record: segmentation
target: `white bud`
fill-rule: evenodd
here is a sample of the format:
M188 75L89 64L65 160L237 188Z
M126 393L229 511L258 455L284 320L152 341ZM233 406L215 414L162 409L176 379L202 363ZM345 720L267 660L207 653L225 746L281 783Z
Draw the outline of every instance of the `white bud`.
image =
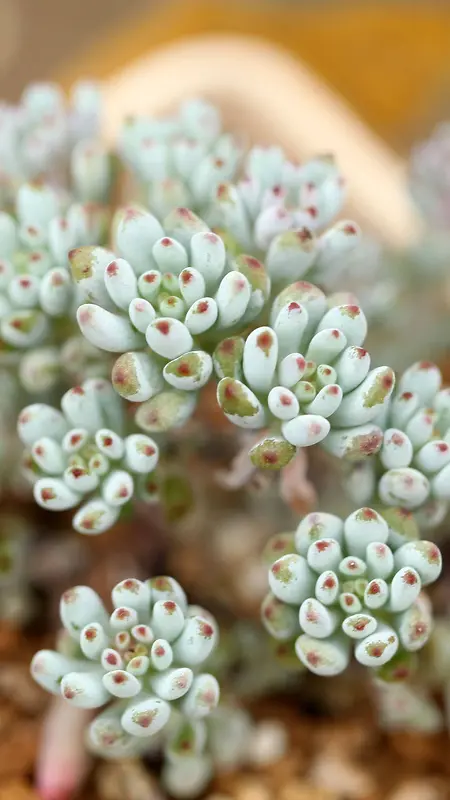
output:
M299 414L299 403L295 395L288 389L281 386L277 386L270 390L268 397L268 403L269 409L274 416L284 421L289 420L295 417Z
M77 309L77 319L81 332L90 343L99 348L108 352L123 352L141 347L143 343L141 334L135 330L126 318L112 313L99 306L91 304L84 304Z
M407 422L419 408L419 399L418 395L410 392L404 392L396 395L392 400L390 407L390 418L393 425L398 428L403 429Z
M272 329L268 327L260 327L251 332L245 343L243 355L243 371L247 382L254 391L267 393L270 390L273 380L276 368L278 355L278 343L276 335Z
M179 662L187 664L189 666L195 666L201 664L212 653L217 641L217 632L215 623L201 616L197 615L186 620L182 633L173 644L173 650L174 656Z
M195 269L189 268L182 271L179 276L179 285L180 291L185 303L189 307L195 302L203 297L204 297L206 287L205 280L202 274Z
M117 669L122 669L123 665L123 660L119 652L112 648L108 647L103 650L100 661L103 669L107 672L116 670ZM127 644L129 644L129 634L125 631L120 632L122 633L117 634L116 639L120 636L128 637Z
M295 649L298 657L301 662L307 669L315 674L322 676L334 676L343 672L347 667L350 661L350 651L349 644L338 637L333 637L323 640L319 640L304 634L299 636L295 643Z
M185 695L191 687L193 679L193 673L191 669L187 668L175 668L158 674L151 678L151 686L153 690L161 699L169 701L177 700Z
M170 385L179 390L192 391L200 389L208 382L213 370L213 364L211 356L207 353L203 351L192 351L186 353L171 361L164 367L163 374L165 379Z
M149 325L146 332L146 339L148 344L153 351L164 358L170 359L174 359L192 349L193 341L192 337L187 327L179 320L167 318L159 318Z
M308 414L318 415L325 418L329 417L338 409L340 404L342 401L342 390L340 386L336 384L332 384L323 387L316 396L310 403L303 405L303 411Z
M185 317L185 324L192 335L198 335L210 329L216 322L219 313L216 301L210 297L204 297L194 302L188 310Z
M347 614L351 612L352 614L360 612L362 608L362 604L357 595L352 592L342 592L339 596L339 604L342 610Z
M279 234L273 238L270 244L266 259L267 270L270 276L275 283L280 281L289 282L301 279L312 265L316 257L317 251L317 242L313 234L306 226L297 230L289 231Z
M71 250L68 254L73 280L77 284L82 299L90 303L95 303L107 310L114 310L114 305L105 286L105 270L115 257L113 252L101 247L83 246Z
M337 376L336 381L341 387L343 392L347 393L359 386L366 377L369 371L371 359L369 353L361 347L355 346L351 346L345 348L339 357L334 363L334 367Z
M278 369L278 374L281 385L290 388L294 387L303 376L306 366L306 362L303 356L298 353L290 353L282 359Z
M366 548L365 560L368 568L368 572L371 577L387 579L394 569L394 559L392 551L389 546L381 541L372 541Z
M409 438L400 430L394 428L390 428L384 432L383 445L380 454L380 460L386 470L395 469L409 466L412 460L413 454L413 447Z
M28 348L37 346L45 339L49 332L49 326L48 321L44 314L40 311L32 309L28 310L24 309L23 310L13 311L1 319L0 324L0 335L4 342L16 348Z
M185 696L182 702L181 707L184 715L189 719L199 719L210 714L218 704L220 695L220 687L215 677L207 673L203 673L195 677L189 691Z
M365 666L372 667L380 667L390 661L397 651L399 642L397 635L393 629L384 625L380 625L375 633L371 634L361 641L356 644L355 651L355 656L357 661Z
M365 424L373 420L380 412L389 399L394 387L395 379L393 371L387 367L380 367L371 371L360 385L344 397L338 409L332 417L333 425L342 426L352 426Z
M96 535L102 533L112 527L118 519L120 507L112 507L108 505L100 498L96 498L82 505L73 518L73 527L77 532L90 535Z
M333 328L339 329L346 338L348 345L361 346L366 338L368 326L367 321L363 312L357 305L342 305L340 306L335 306L326 313L318 325L318 331Z
M114 364L111 377L113 386L118 395L132 402L143 402L158 394L164 388L164 381L161 371L161 366L155 358L144 352L127 352L120 356Z
M339 591L339 582L336 573L331 570L326 570L320 574L316 582L314 594L321 603L327 606L334 604L338 597Z
M139 702L132 702L126 709L121 718L121 723L124 730L132 736L143 737L147 737L155 735L165 726L169 719L170 715L170 707L167 702L155 697L145 697Z
M394 557L396 567L413 567L419 574L424 587L437 580L442 570L442 557L439 549L433 542L421 541L409 542L403 545L395 552Z
M105 285L109 295L115 306L123 310L127 309L130 303L138 294L138 289L136 276L130 264L125 259L119 258L111 261L106 267L104 273L104 277Z
M330 429L330 423L323 417L315 415L304 414L282 424L282 431L283 435L288 442L297 447L301 447L310 446L319 442L326 437Z
M311 340L306 355L306 359L320 363L332 363L342 351L346 348L347 342L345 335L337 328L324 328L315 334Z
M30 668L33 679L44 689L54 695L59 696L61 691L60 686L61 678L64 674L69 673L79 668L82 662L67 657L58 652L47 650L40 650L33 657Z
M389 607L392 612L396 613L404 611L412 605L417 598L421 590L421 582L420 577L416 570L411 567L402 567L392 578L390 590L390 600Z
M379 494L381 501L387 505L400 506L409 509L413 509L417 508L423 504L429 495L430 489L429 481L423 474L412 468L401 468L403 469L390 470L383 474L379 482L378 487Z
M366 554L366 550L368 545L374 542L379 543L386 543L388 539L389 531L388 525L381 515L370 508L361 508L349 515L344 523L344 536L345 542L348 552L360 558L364 558Z
M434 363L422 361L414 363L403 373L399 381L399 392L412 392L418 397L419 403L426 406L431 404L441 387L442 377L440 370Z
M141 690L141 683L138 678L127 671L121 670L119 669L106 672L103 676L102 681L103 685L107 692L115 697L122 699L135 697Z
M327 274L329 270L334 268L337 260L340 264L340 259L344 257L356 247L357 247L361 240L361 232L358 226L354 222L345 220L337 223L323 234L318 241L318 250L316 262L317 269Z
M353 461L357 461L359 466L364 459L377 453L382 445L383 439L383 434L381 429L376 425L372 423L351 428L346 428L342 430L331 430L322 445L325 450L338 458L344 458ZM356 473L357 481L360 474ZM369 497L371 496L371 492L369 488Z
M264 426L265 420L265 414L263 406L252 391L242 382L232 378L223 378L219 383L217 389L217 400L219 405L229 420L239 427L254 429L258 429Z
M97 474L84 466L76 464L72 464L64 470L63 477L65 483L70 490L80 495L89 493L97 488L99 482Z
M386 605L389 595L389 587L385 580L381 578L377 578L370 581L365 588L364 593L364 603L366 607L373 610L381 608Z
M57 441L62 439L67 430L67 423L62 413L56 409L45 404L38 403L27 406L19 415L17 428L19 437L26 446L30 446L38 439L44 435Z
M137 206L130 206L118 211L116 217L115 242L119 254L130 263L133 269L138 276L155 266L152 255L152 249L157 240L164 236L164 231L157 219L144 209Z
M276 597L283 602L295 605L300 605L307 597L311 595L315 581L313 572L311 571L305 558L296 554L289 554L282 557L273 563L269 571L269 585L271 590Z
M38 505L49 510L56 511L61 511L73 508L79 504L81 498L80 495L74 492L60 479L46 477L38 480L33 487L33 495Z
M110 429L102 428L95 433L95 443L99 451L112 460L122 459L125 450L125 447L123 439Z
M415 449L420 448L432 438L436 416L433 412L428 409L419 409L408 421L404 429L411 442Z
M125 606L127 606L145 614L149 613L151 600L151 591L148 583L139 580L134 578L130 578L122 581L115 586L112 591L112 601L115 608ZM139 641L149 642L149 631L152 642L154 637L148 626L144 626L144 630L140 632L137 629L137 637Z
M364 560L352 555L344 558L342 560L339 564L339 572L344 576L351 578L358 578L366 574L366 565Z
M102 495L104 500L107 505L115 507L120 507L130 500L133 495L134 489L133 477L127 472L123 470L114 470L105 480L102 487Z
M153 632L149 626L141 624L133 627L131 632L134 638L139 642L147 645L151 645L155 638ZM150 596L149 594L148 605L146 602L145 613L148 613L150 605ZM125 583L128 583L128 580L117 585L113 591L114 592ZM134 580L133 578L133 583L142 583ZM130 600L126 603L131 606ZM143 585L148 586L148 583Z
M273 328L276 334L278 341L280 358L287 358L291 353L296 353L299 349L307 327L309 318L306 308L296 301L293 301L288 303L282 308L274 319L273 324Z
M434 473L438 472L448 465L450 461L450 447L448 443L442 440L435 440L427 443L415 454L415 464L419 470L428 473ZM434 489L433 482L431 487ZM450 470L449 477L450 479Z
M84 626L80 633L79 638L80 649L86 658L92 660L98 660L108 643L108 638L102 625L98 622L90 622Z
M133 434L125 438L126 465L132 472L136 472L140 474L147 474L153 471L158 462L159 456L159 449L155 441L149 437L141 434Z
M35 462L39 467L43 471L50 475L58 475L63 471L65 462L64 455L61 446L55 440L48 437L43 437L35 441L31 449L32 456Z
M127 631L138 623L138 614L134 607L121 605L119 607L115 608L109 619L109 623L112 630L119 631Z
M339 623L339 614L332 609L330 609L314 598L308 598L301 604L299 612L299 620L302 630L307 634L318 639L325 639L332 635Z
M219 324L220 328L226 328L231 327L238 323L244 315L250 300L252 289L248 280L242 273L235 271L231 271L225 275L220 284L215 297L217 303Z
M322 512L314 512L304 517L299 524L295 536L295 546L297 550L302 556L306 556L309 548L312 543L325 538L335 540L342 545L343 539L343 523L340 518L334 515Z
M158 601L154 604L151 619L151 626L157 637L162 638L171 643L179 636L183 629L185 620L183 612L179 605L174 600L167 600L163 601Z
M377 628L377 620L373 617L367 614L356 613L346 618L342 623L342 631L348 636L353 639L362 639L371 634L374 633Z
M164 221L164 227L168 233L180 242L187 249L189 249L191 240L196 233L209 232L209 229L205 222L187 208L177 207L168 214Z
M46 228L52 218L58 214L59 210L59 203L57 193L48 185L37 181L32 183L24 183L19 187L16 197L16 210L18 218L22 223L40 226Z
M191 253L191 266L202 275L208 287L213 287L221 277L224 271L226 262L226 253L225 246L221 238L212 232L198 233L193 236L190 243Z
M138 277L138 287L140 295L149 301L154 302L157 298L161 287L162 277L161 272L154 270L148 270Z
M156 639L151 646L151 651L150 655L152 664L155 669L159 671L163 671L167 669L171 666L173 659L173 653L170 644L164 639Z

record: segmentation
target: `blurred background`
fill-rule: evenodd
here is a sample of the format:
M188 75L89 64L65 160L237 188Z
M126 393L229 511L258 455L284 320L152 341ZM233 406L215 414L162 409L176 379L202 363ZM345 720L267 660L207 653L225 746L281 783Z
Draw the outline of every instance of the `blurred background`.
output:
M17 99L24 85L31 80L61 78L67 85L82 74L107 78L132 60L175 40L203 33L224 32L263 37L283 47L303 61L349 102L362 118L394 148L403 153L450 109L450 6L447 2L428 0L244 0L117 0L79 0L75 3L64 0L0 0L0 93L7 100Z

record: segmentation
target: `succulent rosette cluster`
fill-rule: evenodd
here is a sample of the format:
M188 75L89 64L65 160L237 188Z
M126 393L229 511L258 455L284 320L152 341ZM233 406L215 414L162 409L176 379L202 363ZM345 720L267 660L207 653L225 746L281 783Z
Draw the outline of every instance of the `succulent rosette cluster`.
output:
M146 502L153 502L155 497L149 477L158 463L159 449L155 441L141 432L123 436L124 423L122 402L108 381L92 378L66 392L61 399L61 411L43 403L35 403L22 410L18 420L18 436L26 448L23 458L23 469L27 478L33 485L34 498L41 507L54 511L63 511L79 507L73 518L73 528L81 533L93 535L101 533L110 528L118 519L122 509L135 495Z
M326 273L339 257L343 259L360 241L360 232L356 223L344 220L324 232L342 208L345 200L345 183L332 155L320 155L302 164L291 162L280 147L251 147L244 156L242 148L235 138L223 133L220 112L216 107L202 100L194 99L182 104L178 114L162 120L140 117L128 120L122 131L120 152L124 161L145 186L145 201L158 218L163 219L175 206L188 206L205 218L210 226L221 234L231 252L251 252L263 257L270 277L279 284L297 280L313 269L318 274Z
M119 153L125 165L129 167L143 190L143 199L161 220L175 207L179 206L192 208L201 214L212 200L219 184L235 177L241 155L241 146L235 138L223 131L220 110L204 99L192 99L182 103L177 114L161 119L149 117L130 117L122 128L119 146Z
M214 354L215 371L220 380L217 391L218 402L228 419L239 427L255 430L264 429L263 437L250 452L253 463L260 468L279 469L289 463L297 449L321 442L327 450L338 457L359 458L375 454L382 445L382 431L374 421L388 401L394 388L395 376L389 367L371 368L370 354L362 347L367 333L367 323L363 312L358 305L335 305L317 286L301 281L288 286L274 299L270 314L270 326L257 327L246 338L230 337L219 344Z
M19 376L22 386L29 392L43 392L53 385L63 367L60 349L68 335L76 333L75 312L76 307L74 287L68 268L67 254L70 249L91 240L92 235L101 241L105 220L104 207L85 203L67 204L67 198L48 184L37 180L20 185L15 196L15 216L0 211L0 359L6 365L19 363Z
M32 677L48 692L60 696L75 708L96 709L106 706L92 721L87 732L88 746L96 753L108 758L120 758L141 753L152 746L152 736L164 748L167 780L176 783L180 773L191 780L209 779L211 772L210 758L204 753L207 736L205 721L218 704L220 692L218 682L212 674L202 671L202 665L213 651L218 639L217 625L213 617L201 607L189 605L182 587L172 577L160 576L143 582L134 578L121 581L112 591L113 613L109 615L100 597L88 586L77 586L63 594L60 605L61 620L69 639L62 652L43 650L36 653L31 666Z
M205 213L205 219L215 228L226 231L229 242L236 248L264 254L264 259L271 278L277 283L298 280L314 268L318 274L325 273L337 258L341 259L357 245L361 237L360 230L354 222L344 220L325 231L343 207L345 196L344 181L332 156L318 156L302 164L295 164L289 161L280 147L254 147L248 153L243 164L243 179L237 183L223 182L217 188L214 200Z
M375 509L364 507L355 511L344 520L334 515L320 512L311 514L302 519L295 533L277 535L268 542L265 555L269 565L269 592L262 605L262 621L269 633L278 640L295 640L295 650L301 663L313 673L323 676L337 675L346 669L353 653L360 664L377 670L380 677L399 679L409 675L411 656L426 644L431 632L432 620L430 604L421 590L438 579L442 566L440 551L434 543L427 541L409 541L399 544L385 519Z
M43 177L60 185L65 185L67 167L72 163L78 176L84 174L79 187L87 177L86 169L81 165L92 147L105 158L97 139L100 125L101 92L99 85L93 82L83 81L74 85L68 104L61 88L53 83L33 83L26 88L17 106L2 104L0 108L0 145L1 167L0 188L2 204L7 205L12 201L18 184L24 181ZM98 195L84 199L99 200ZM98 159L95 163L97 171L100 163Z
M377 421L383 429L383 442L375 460L355 467L346 480L353 500L359 503L371 502L374 498L384 506L389 516L390 524L394 524L394 514L400 524L402 516L405 524L411 528L414 514L420 527L433 527L441 523L446 515L450 498L450 388L442 388L442 374L433 362L422 361L412 364L400 377L396 389Z
M131 206L118 212L113 225L114 252L100 247L83 247L72 250L69 255L73 276L83 302L78 308L77 317L82 334L92 345L103 350L120 354L112 370L112 383L117 392L126 400L141 404L136 415L136 423L146 431L163 431L184 423L194 410L198 391L208 382L213 372L212 354L217 342L227 333L245 329L264 307L270 293L270 281L261 262L250 256L242 255L229 260L223 240L189 209L175 208L161 225L151 213L137 206Z

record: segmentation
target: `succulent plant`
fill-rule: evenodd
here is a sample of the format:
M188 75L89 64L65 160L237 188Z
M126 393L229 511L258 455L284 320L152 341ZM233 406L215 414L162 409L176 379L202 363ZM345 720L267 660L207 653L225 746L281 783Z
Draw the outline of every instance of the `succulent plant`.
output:
M341 221L325 232L326 229L341 210L345 200L344 181L332 156L318 156L302 164L295 164L289 161L279 147L253 147L243 162L243 179L237 183L223 182L218 187L213 201L205 212L205 217L212 227L225 231L229 242L234 248L247 250L263 256L269 275L275 284L298 280L312 270L323 277L336 262L337 258L342 259L357 245L361 237L359 228L353 221Z
M262 622L271 635L280 640L295 640L295 648L299 661L313 673L324 676L334 676L345 670L350 661L352 650L358 663L376 670L379 677L388 679L396 676L398 668L404 673L404 661L425 645L430 635L432 623L431 606L421 590L438 579L442 566L440 551L434 543L427 541L412 541L399 544L386 521L376 510L367 507L356 510L344 520L329 513L313 513L302 519L295 533L277 535L268 542L265 555L269 564L269 592L262 605Z
M54 511L64 511L82 505L74 515L73 526L78 532L92 535L104 532L116 522L124 505L130 502L135 494L141 499L152 502L154 496L149 490L148 476L153 472L158 462L159 448L152 438L140 433L122 436L124 426L123 411L120 399L108 381L89 378L82 386L75 387L64 394L61 400L61 411L42 403L35 403L22 410L18 422L18 434L26 448L23 460L23 468L26 476L33 485L34 498L41 507Z
M358 503L379 502L385 507L391 507L389 522L394 524L394 508L402 509L405 522L412 526L412 511L420 527L434 527L442 522L446 515L450 498L450 389L442 388L442 376L438 367L431 362L421 361L413 364L399 378L397 390L391 397L376 422L383 428L383 440L381 448L373 461L365 463L363 469L356 465L354 474L350 471L347 482L353 501Z
M292 459L298 448L321 442L328 451L339 457L356 458L375 454L382 445L382 431L374 421L388 401L394 387L395 375L389 367L370 368L370 354L362 347L367 331L366 319L360 307L355 305L334 305L318 287L303 281L288 286L274 299L270 314L270 326L262 326L252 331L245 340L238 337L226 339L218 345L214 355L215 369L220 380L217 391L218 403L229 420L240 427L254 429L267 429L260 443L253 447L250 454L255 466L278 470Z
M252 257L243 255L228 264L224 243L204 222L188 209L178 207L166 218L163 228L154 216L140 207L132 206L118 212L113 226L116 254L101 247L83 247L72 250L69 255L73 274L82 302L76 314L82 334L94 347L120 354L112 370L112 382L117 392L129 401L142 403L135 420L145 431L161 431L184 423L195 407L196 392L208 382L213 370L212 352L225 331L242 330L259 314L269 296L270 282L261 263Z
M160 576L143 582L134 578L121 581L112 591L113 613L109 615L99 596L87 586L77 586L62 595L60 607L60 617L68 637L63 652L41 650L34 656L31 667L32 676L48 692L61 696L74 707L88 709L107 708L95 717L88 729L87 740L91 750L109 758L118 758L139 753L148 748L150 738L163 733L166 755L172 764L201 754L205 738L204 720L219 703L219 686L213 675L201 671L202 665L214 649L218 637L217 625L209 613L198 607L189 605L182 587L172 577Z
M0 152L2 167L0 186L1 205L7 206L13 199L18 183L43 177L61 185L65 183L67 166L72 164L72 171L76 173L80 190L87 183L92 186L93 173L90 177L86 162L87 157L99 177L100 160L93 160L94 148L105 166L103 149L98 146L101 100L100 86L92 82L82 81L73 86L69 105L66 105L64 94L58 85L49 83L35 83L28 86L23 93L20 102L17 106L2 104L0 111ZM103 169L103 189L108 182ZM97 196L84 198L99 200Z
M105 213L101 206L74 203L68 207L60 193L47 184L35 181L19 186L16 197L15 219L7 212L0 212L0 341L1 348L0 359L5 366L19 364L19 377L22 388L31 393L42 393L53 387L64 368L61 347L67 336L76 333L75 312L75 290L68 270L67 251L88 241L93 236L100 239Z
M231 180L235 175L241 155L241 146L234 137L222 131L222 123L219 109L205 100L194 98L181 104L178 114L162 119L147 117L129 117L122 128L119 144L119 152L124 162L131 170L142 188L143 200L161 221L174 207L190 207L201 214L213 198L217 186L225 180Z

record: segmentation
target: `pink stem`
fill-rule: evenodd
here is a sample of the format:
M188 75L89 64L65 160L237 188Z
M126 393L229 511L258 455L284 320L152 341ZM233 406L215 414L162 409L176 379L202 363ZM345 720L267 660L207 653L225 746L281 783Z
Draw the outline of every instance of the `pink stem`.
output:
M39 794L43 800L69 800L83 783L89 768L90 760L85 748L84 733L93 712L71 707L60 698L56 697L52 700L43 725L41 743L37 762L35 783Z

